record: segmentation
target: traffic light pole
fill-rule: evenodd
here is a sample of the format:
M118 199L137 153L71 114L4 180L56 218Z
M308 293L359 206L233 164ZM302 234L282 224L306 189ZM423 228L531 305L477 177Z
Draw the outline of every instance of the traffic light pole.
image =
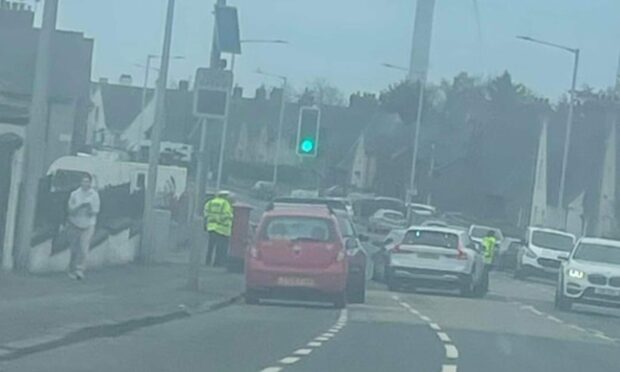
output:
M160 151L161 133L165 122L166 82L167 84L172 38L172 31L174 16L175 0L168 0L167 14L163 47L161 62L160 73L157 83L155 114L155 121L151 133L151 142L149 152L149 165L147 186L146 188L141 241L141 246L139 258L142 263L150 263L153 259L153 242L152 238L154 235L154 203L156 194L158 170Z
M279 117L277 137L276 152L274 158L274 163L273 178L272 182L275 188L278 181L278 174L279 166L281 151L281 142L286 102L285 97L285 91L287 84L287 78L282 76L282 88L280 106L279 113Z
M16 259L17 268L24 271L28 270L32 236L38 198L38 191L39 181L43 173L46 146L45 133L48 114L48 96L50 61L52 39L56 25L59 0L46 0L44 6L43 20L38 42L34 81L32 92L32 100L28 124L25 137L25 154L23 176L23 186L20 193L20 201Z

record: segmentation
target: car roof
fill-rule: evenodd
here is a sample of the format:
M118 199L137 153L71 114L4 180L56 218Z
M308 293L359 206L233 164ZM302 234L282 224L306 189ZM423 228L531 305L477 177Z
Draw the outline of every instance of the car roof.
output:
M450 233L458 235L465 233L464 231L453 228L447 227L422 226L412 226L407 229L407 233L409 231L426 231L433 232L446 233Z
M403 213L397 210L387 209L379 209L374 213L377 214L381 213L382 214L387 212L388 213L396 213L401 215L405 215Z
M575 235L564 231L549 228L539 227L535 227L531 226L533 227L528 227L528 230L533 231L531 232L537 231L551 233L567 236L574 238L575 238Z
M620 248L620 241L611 239L599 238L588 237L584 237L580 239L581 243L602 245L611 246L615 247Z

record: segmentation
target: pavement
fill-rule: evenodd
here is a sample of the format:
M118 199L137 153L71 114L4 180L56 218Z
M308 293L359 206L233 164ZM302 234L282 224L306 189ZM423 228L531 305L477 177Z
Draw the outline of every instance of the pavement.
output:
M616 371L620 362L620 312L583 306L570 313L557 312L553 307L553 283L536 280L518 281L504 273L492 273L491 292L483 299L462 298L450 293L429 291L419 292L390 292L383 285L371 284L365 304L350 305L343 311L319 304L275 301L251 306L238 301L213 311L199 313L120 332L112 332L72 343L0 360L0 370L4 372L53 371L153 371L261 371L268 372L291 371L410 371L529 372Z
M0 273L0 360L30 353L36 350L48 350L79 342L83 342L110 334L122 334L128 331L187 317L197 313L207 312L229 304L240 298L243 291L243 281L241 275L228 273L222 269L202 268L200 275L200 291L187 290L188 264L168 263L148 266L132 265L114 267L88 272L84 281L73 281L64 274L34 276Z

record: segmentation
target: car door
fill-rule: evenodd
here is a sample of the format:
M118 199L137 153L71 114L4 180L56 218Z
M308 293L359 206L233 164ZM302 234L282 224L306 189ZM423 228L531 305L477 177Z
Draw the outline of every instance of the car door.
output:
M473 257L472 274L474 280L479 282L483 279L484 273L484 260L483 253L478 244L469 238L468 234L462 232L461 237L463 241L463 246L466 247L467 253Z

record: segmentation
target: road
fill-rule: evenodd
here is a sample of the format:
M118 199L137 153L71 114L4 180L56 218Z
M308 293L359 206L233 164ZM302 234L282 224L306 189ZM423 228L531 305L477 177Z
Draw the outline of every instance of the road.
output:
M58 345L11 360L0 362L0 370L4 372L53 371L219 371L424 371L468 371L472 372L501 371L539 371L554 372L618 370L620 363L620 312L579 308L573 313L559 313L552 308L553 286L541 281L517 281L502 273L493 273L490 294L484 299L467 299L444 293L392 293L379 284L372 284L366 304L348 306L347 310L338 310L320 305L276 302L252 306L238 303L213 312L197 315L127 332L104 333L67 345Z

